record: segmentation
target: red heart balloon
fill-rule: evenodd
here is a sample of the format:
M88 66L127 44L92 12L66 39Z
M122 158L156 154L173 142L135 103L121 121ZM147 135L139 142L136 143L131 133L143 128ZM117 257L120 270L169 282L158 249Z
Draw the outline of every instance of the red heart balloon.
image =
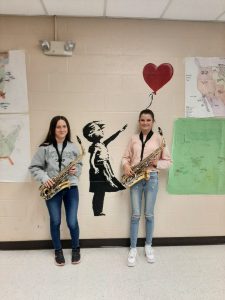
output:
M173 74L173 69L172 65L168 63L164 63L158 66L158 68L155 64L149 63L148 64L144 66L143 72L143 76L145 81L152 90L153 90L154 94L172 78Z

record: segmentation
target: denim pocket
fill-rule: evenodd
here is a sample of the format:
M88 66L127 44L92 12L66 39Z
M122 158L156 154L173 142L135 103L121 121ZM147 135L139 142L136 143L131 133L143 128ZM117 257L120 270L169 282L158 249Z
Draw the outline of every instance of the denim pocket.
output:
M158 173L156 172L151 172L150 175L150 180L153 181L158 181Z
M158 173L156 172L152 173L154 172L150 173L149 186L149 187L152 192L153 190L158 191Z

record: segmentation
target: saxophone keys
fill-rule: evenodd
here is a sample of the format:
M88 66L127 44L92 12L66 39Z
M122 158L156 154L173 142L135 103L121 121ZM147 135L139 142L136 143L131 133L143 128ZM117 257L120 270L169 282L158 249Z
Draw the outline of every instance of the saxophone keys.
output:
M144 177L146 181L149 180L150 176L150 173L146 171L145 172Z

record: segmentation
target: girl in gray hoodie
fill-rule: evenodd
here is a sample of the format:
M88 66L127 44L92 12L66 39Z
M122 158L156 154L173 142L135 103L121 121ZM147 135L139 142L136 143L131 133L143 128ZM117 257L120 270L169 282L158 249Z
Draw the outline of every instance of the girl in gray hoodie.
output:
M54 183L53 177L57 176L61 170L68 166L70 162L76 159L81 153L77 146L71 142L71 134L69 122L64 116L54 116L51 121L48 133L43 143L39 147L32 160L29 169L33 178L42 184L47 188L51 188ZM50 218L50 230L53 244L55 251L55 265L63 266L65 263L60 237L61 212L62 202L64 203L65 208L67 225L70 231L72 242L72 257L71 261L74 265L80 262L79 231L79 226L77 217L77 213L79 200L78 183L78 179L81 173L82 162L78 161L77 165L70 168L68 178L70 182L70 187L61 190L48 200L46 202Z

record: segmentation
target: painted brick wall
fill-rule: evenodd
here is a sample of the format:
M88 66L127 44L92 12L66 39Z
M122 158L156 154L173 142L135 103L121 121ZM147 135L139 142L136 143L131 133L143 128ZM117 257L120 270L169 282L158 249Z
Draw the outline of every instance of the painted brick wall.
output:
M142 78L142 70L145 64L151 62L157 65L166 62L171 63L174 68L174 75L171 81L158 92L151 107L155 113L157 125L162 128L170 150L171 148L173 121L177 118L184 116L184 58L188 56L225 56L224 23L136 20L120 19L80 18L57 18L57 40L71 39L77 42L73 57L53 57L45 56L40 49L38 41L42 39L54 40L54 20L50 17L20 17L0 16L0 51L12 49L24 49L26 53L31 141L31 156L36 151L37 147L46 135L50 119L55 115L65 115L70 121L72 133L80 136L87 151L90 144L82 135L82 129L85 124L93 120L101 120L106 124L104 137L108 137L127 123L129 127L108 147L112 165L118 179L121 175L120 160L129 138L137 129L138 112L148 106L150 90ZM160 186L155 213L155 237L198 236L225 235L225 196L178 196L170 195L166 192L167 172L161 171L160 176ZM0 241L41 240L50 238L48 215L44 202L39 197L37 182L29 183L0 183ZM92 194L88 192L89 186L88 176L89 166L89 153L84 158L83 172L80 181L80 198L79 215L81 238L87 239L96 238L121 238L129 236L129 192L106 193L104 208L107 217L92 217ZM63 219L62 238L69 238L67 227ZM140 238L145 235L143 218L140 227Z

